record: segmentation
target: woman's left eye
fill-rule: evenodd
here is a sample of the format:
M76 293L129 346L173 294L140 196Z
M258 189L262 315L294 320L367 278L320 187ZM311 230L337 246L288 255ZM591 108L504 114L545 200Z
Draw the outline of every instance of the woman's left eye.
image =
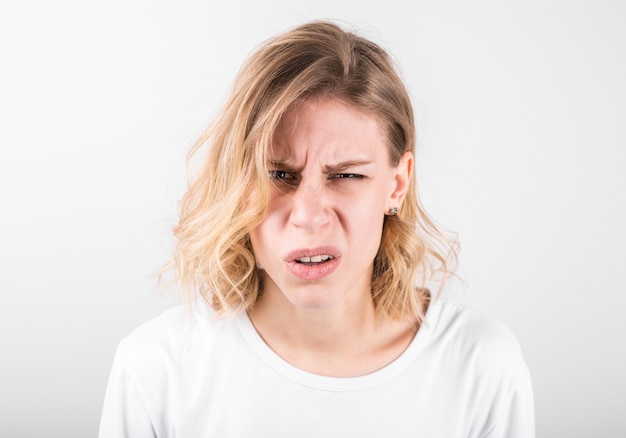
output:
M330 178L333 179L360 179L364 178L364 175L357 174L351 173L340 173L342 174L331 175Z

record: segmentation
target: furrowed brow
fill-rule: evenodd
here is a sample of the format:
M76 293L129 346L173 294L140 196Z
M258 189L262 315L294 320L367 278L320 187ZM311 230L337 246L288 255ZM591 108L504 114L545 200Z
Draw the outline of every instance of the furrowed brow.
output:
M325 165L323 170L327 173L339 173L355 167L363 166L371 164L373 162L366 160L350 160L342 162L332 165Z
M271 160L269 163L271 167L282 170L296 172L300 170L302 170L291 167L286 161Z

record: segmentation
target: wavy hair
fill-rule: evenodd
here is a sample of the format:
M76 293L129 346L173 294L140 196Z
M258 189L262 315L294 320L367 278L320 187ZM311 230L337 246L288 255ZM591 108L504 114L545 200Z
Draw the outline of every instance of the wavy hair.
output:
M313 96L325 95L342 100L378 118L387 138L390 160L395 167L405 151L415 152L415 131L413 110L406 88L388 54L376 44L330 22L317 21L302 25L266 41L251 55L238 74L223 109L190 151L188 161L209 147L197 174L190 182L186 193L180 203L180 220L174 231L176 246L172 263L185 297L189 299L200 297L220 313L236 313L253 307L263 286L263 274L257 267L248 232L263 221L269 201L268 154L275 131L284 114L294 105ZM430 296L428 285L436 281L441 285L452 269L456 256L456 242L446 238L425 213L418 200L416 184L413 180L399 214L385 217L380 248L375 258L371 287L377 316L384 319L412 318L421 321Z

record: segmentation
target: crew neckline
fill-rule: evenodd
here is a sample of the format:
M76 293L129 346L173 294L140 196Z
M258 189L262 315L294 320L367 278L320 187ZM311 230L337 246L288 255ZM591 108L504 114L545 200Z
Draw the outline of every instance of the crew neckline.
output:
M379 385L392 379L404 371L415 361L426 344L435 326L441 310L441 302L437 300L430 303L423 322L408 347L392 362L380 369L365 375L353 377L334 377L321 375L309 372L296 367L282 358L267 345L253 325L247 313L243 312L235 318L237 327L244 340L263 362L280 375L298 384L316 389L336 392L364 390Z

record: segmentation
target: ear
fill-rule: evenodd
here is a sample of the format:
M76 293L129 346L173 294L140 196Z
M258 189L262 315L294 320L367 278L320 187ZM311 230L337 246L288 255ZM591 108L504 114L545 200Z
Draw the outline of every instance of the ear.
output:
M386 212L395 207L400 208L410 186L411 177L413 170L413 163L414 165L413 154L409 151L405 151L401 157L398 166L394 170L391 193L389 197Z

